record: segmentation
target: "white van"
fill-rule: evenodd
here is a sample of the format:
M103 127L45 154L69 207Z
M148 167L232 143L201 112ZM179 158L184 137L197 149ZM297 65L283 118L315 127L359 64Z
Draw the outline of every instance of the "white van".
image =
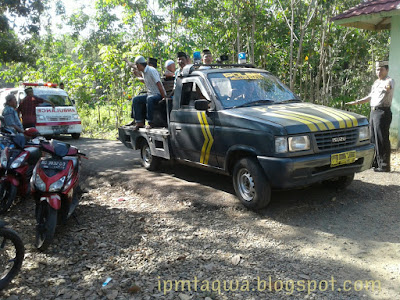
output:
M48 100L55 104L55 108L53 108L47 103L40 104L36 109L36 127L41 135L48 135L71 134L72 138L77 139L79 138L82 131L81 119L73 102L69 97L65 90L53 87L57 85L48 83L47 83L23 83L23 85L17 88L7 89L0 91L0 99L11 93L15 95L18 103L26 96L24 89L29 86L32 87L34 95L35 96Z

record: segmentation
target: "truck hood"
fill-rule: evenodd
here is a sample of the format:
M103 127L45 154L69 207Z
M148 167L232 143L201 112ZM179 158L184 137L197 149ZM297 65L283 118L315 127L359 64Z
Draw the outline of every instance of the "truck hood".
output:
M281 104L246 107L229 109L224 111L226 114L243 119L248 119L256 122L269 124L274 123L282 126L286 130L287 134L295 134L313 132L350 128L360 126L367 125L368 121L365 116L359 115L351 112L309 103L293 103L289 104Z

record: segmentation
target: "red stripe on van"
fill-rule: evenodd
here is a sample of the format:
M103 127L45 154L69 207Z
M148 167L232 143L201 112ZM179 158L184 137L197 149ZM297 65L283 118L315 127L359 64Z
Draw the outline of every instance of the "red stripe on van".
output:
M68 122L52 122L40 123L36 123L36 127L41 126L51 126L68 125L72 125L81 124L81 121L70 121Z

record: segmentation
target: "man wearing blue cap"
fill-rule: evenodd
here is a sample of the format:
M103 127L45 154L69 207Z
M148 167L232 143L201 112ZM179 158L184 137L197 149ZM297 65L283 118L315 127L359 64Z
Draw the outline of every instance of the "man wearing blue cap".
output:
M153 67L148 65L144 57L143 56L139 56L135 58L135 63L137 70L134 71L135 76L137 76L140 81L144 83L147 89L147 94L137 96L133 98L132 103L132 107L136 124L134 130L137 130L144 127L145 121L146 116L143 115L144 108L147 107L147 118L149 125L146 127L151 128L153 127L153 120L154 106L162 99L166 97L166 94L163 85L162 85L160 76L157 70Z

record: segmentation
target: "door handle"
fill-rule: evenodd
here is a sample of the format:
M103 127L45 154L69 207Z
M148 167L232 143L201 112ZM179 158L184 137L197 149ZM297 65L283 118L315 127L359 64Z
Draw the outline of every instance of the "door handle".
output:
M182 130L182 128L180 127L176 127L177 132L178 131Z

